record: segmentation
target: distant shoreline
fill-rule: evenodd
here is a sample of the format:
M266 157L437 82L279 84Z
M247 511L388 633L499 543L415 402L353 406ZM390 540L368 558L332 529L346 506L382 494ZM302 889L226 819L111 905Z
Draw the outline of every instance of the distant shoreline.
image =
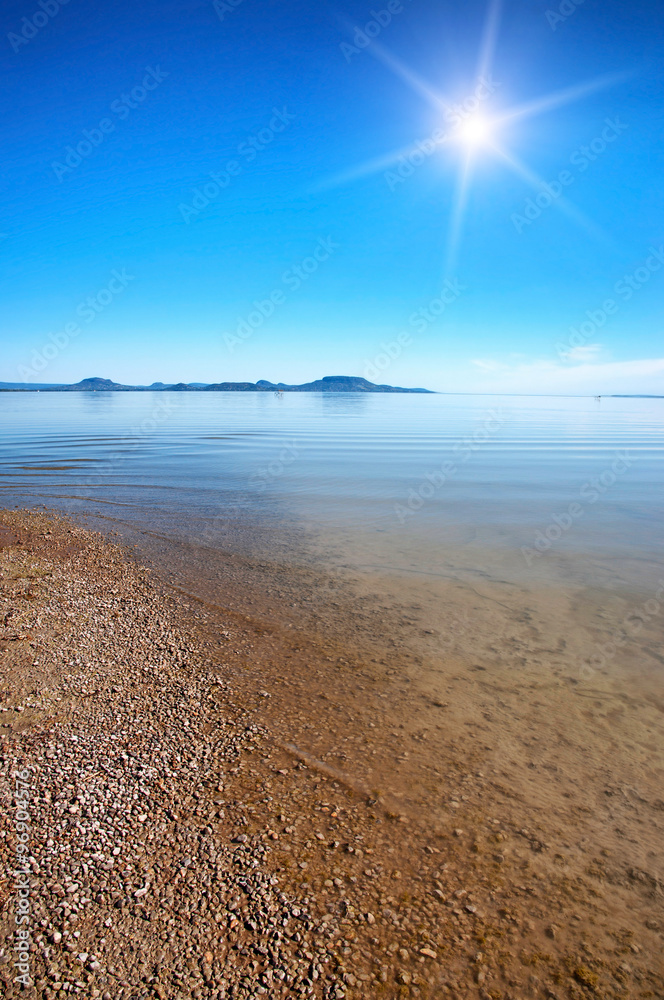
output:
M266 392L282 393L287 392L353 392L376 393L432 393L428 389L398 387L384 384L377 385L361 377L351 376L326 376L321 379L300 385L281 383L274 383L267 380L260 380L256 383L246 382L224 382L207 384L199 383L184 383L168 384L156 382L148 386L135 386L116 383L111 380L95 377L85 379L75 384L38 384L34 386L24 383L0 383L0 391L88 392L135 392L158 391L194 392L217 391Z
M251 392L260 393L273 392L277 394L287 393L330 394L350 393L377 394L418 394L456 396L495 396L511 398L562 398L585 399L664 399L664 394L603 394L599 396L589 393L580 394L544 393L469 392L405 388L386 386L377 386L373 389L312 389L296 387L244 387L240 382L235 384L200 386L174 386L168 385L163 388L156 388L152 386L125 386L109 389L93 389L64 385L39 385L33 386L0 384L0 393L34 393L47 392L91 394L98 393L193 392Z

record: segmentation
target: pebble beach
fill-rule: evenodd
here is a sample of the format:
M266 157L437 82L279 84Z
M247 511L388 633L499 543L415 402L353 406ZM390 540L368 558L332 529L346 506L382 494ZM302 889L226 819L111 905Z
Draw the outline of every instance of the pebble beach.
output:
M620 882L607 854L605 871L550 879L543 864L564 865L541 832L546 816L527 829L493 818L493 803L479 795L473 830L459 820L435 838L373 789L346 780L343 773L276 738L263 707L270 704L273 691L238 681L232 658L248 637L236 620L212 628L203 609L170 592L123 547L71 521L35 510L0 513L0 666L0 789L3 805L0 941L0 976L5 997L182 998L317 997L469 997L475 1000L664 997L664 979L657 947L662 925L662 888L656 877L639 869ZM593 928L616 902L624 908L609 929ZM467 781L456 802L461 814L473 791Z

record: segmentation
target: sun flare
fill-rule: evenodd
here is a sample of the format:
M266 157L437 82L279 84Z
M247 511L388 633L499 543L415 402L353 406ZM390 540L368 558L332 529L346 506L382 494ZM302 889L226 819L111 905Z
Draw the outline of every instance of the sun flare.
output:
M462 123L459 128L457 134L458 140L467 146L478 147L489 144L492 136L492 123L487 119L482 116L474 115Z
M423 163L435 150L450 150L456 160L457 178L450 204L444 269L446 277L454 278L474 172L484 159L506 167L539 194L548 192L547 182L503 145L515 123L563 107L629 78L632 71L612 72L512 106L484 104L499 85L492 78L492 65L498 37L502 0L488 0L488 9L474 75L466 74L465 99L460 99L461 85L456 86L452 95L440 92L380 45L370 46L371 53L435 109L438 127L427 137L360 164L329 179L326 186L345 183L382 171L391 190L414 172L416 162ZM554 207L596 238L603 238L594 225L563 196L552 201ZM478 81L473 91L472 80Z

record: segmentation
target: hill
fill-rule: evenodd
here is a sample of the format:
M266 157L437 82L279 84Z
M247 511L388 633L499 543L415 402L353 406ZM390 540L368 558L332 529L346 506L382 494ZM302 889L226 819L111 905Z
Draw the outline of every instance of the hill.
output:
M134 386L117 383L109 379L97 377L86 378L75 384L55 385L34 385L14 383L0 383L0 391L33 391L56 392L138 392L151 391L155 392L172 391L184 392L219 391L281 392L352 392L375 393L428 393L432 391L422 388L406 388L387 385L376 385L361 377L351 376L327 376L321 379L300 385L281 383L274 383L267 380L260 380L255 383L247 382L191 383L166 384L162 382L155 382L148 386Z

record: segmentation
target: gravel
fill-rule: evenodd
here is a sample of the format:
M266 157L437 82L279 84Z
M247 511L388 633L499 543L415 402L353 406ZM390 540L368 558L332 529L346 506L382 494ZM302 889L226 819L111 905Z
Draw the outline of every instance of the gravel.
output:
M265 864L267 849L260 839L242 834L243 812L222 798L224 775L261 734L258 725L242 726L224 703L233 693L179 625L146 574L105 541L81 528L36 514L12 514L11 530L23 543L2 550L5 583L0 614L5 633L1 782L3 813L12 814L15 771L30 768L31 974L34 985L26 991L13 979L13 898L3 894L2 957L1 974L5 996L139 998L292 996L346 997L346 988L317 932L317 923L303 898L288 898ZM3 866L12 871L12 836L6 827L0 842ZM29 542L36 537L48 538L53 556L35 555Z

